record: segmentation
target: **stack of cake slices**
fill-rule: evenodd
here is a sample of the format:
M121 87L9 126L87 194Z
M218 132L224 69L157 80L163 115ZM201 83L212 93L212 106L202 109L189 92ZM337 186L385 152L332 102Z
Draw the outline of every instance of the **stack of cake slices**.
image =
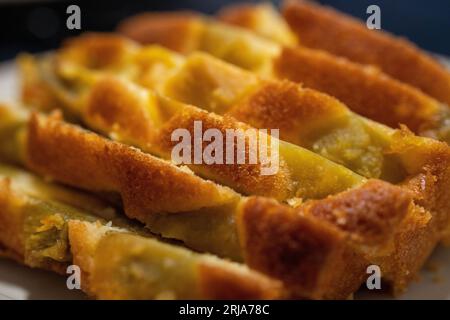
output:
M223 9L215 18L191 12L147 13L130 18L119 25L117 33L90 33L68 40L54 52L39 56L24 54L17 58L21 77L21 96L16 105L0 104L0 248L3 255L31 267L66 274L67 267L75 265L81 270L81 288L88 296L99 299L347 299L366 283L371 266L378 266L384 289L399 295L413 281L437 245L450 242L450 109L450 74L441 65L411 44L380 31L368 30L365 25L333 10L303 1L288 1L281 14L269 5L242 5ZM182 151L200 151L202 158L177 152L181 137L190 137Z

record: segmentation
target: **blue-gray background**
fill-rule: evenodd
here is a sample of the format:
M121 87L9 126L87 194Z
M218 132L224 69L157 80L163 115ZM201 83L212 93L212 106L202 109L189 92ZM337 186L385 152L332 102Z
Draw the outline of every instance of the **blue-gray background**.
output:
M104 31L112 30L120 20L129 15L148 10L165 10L188 9L198 10L207 13L213 13L224 5L243 1L229 0L112 0L89 0L74 1L56 0L52 1L8 0L0 0L0 60L12 58L20 51L29 51L33 52L50 49L58 46L63 38L76 35L78 32L65 29L66 9L69 4L79 4L82 12L82 27L83 31L93 30ZM341 10L362 18L367 18L366 9L370 4L376 4L380 6L382 11L382 28L406 37L428 50L450 56L450 0L320 0L320 2L331 5Z

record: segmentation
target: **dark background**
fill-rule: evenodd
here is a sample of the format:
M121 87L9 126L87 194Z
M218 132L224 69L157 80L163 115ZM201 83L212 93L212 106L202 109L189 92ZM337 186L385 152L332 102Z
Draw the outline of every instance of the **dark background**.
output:
M50 49L58 46L63 38L76 35L79 31L71 31L66 28L66 7L71 4L78 4L81 9L81 17L82 31L104 31L113 30L117 23L125 17L146 10L162 10L193 9L208 13L213 13L223 5L241 2L236 0L123 0L73 1L57 0L52 1L8 0L0 0L0 60L13 58L18 52L25 51L35 52ZM382 12L382 28L403 36L407 37L427 50L450 56L450 0L321 0L320 2L328 4L351 14L366 19L366 8L372 4L380 5ZM274 0L274 4L281 2Z

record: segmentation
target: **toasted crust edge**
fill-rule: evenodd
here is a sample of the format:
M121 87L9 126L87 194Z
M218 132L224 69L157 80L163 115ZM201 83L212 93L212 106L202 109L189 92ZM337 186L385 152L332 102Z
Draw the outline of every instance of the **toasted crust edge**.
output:
M321 6L304 0L285 1L282 9L285 19L299 38L301 43L306 46L325 50L361 63L378 65L385 72L398 79L417 87L441 101L450 104L450 73L441 65L410 42L393 36L388 33L370 30L358 20L329 7Z

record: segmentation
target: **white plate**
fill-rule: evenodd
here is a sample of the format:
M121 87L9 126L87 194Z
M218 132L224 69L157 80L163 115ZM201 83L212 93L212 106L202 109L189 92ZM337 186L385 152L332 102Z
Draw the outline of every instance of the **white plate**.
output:
M51 273L39 270L32 270L7 260L0 258L0 299L83 299L86 297L80 292L67 289L65 278ZM430 259L433 271L429 271L425 267L420 276L420 280L412 284L406 293L398 298L401 299L443 299L450 300L450 248L438 248ZM16 71L12 62L5 64L0 64L0 102L17 100L17 80ZM356 299L392 299L391 297L373 292L362 292L355 295ZM446 62L450 63L450 59Z

